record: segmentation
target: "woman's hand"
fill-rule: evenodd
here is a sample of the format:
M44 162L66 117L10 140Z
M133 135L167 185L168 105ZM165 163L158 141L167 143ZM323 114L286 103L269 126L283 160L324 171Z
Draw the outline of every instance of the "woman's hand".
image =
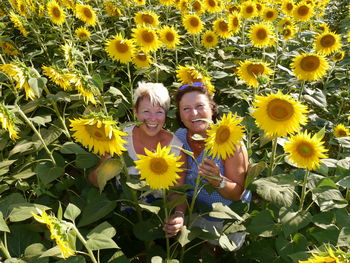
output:
M165 237L168 238L172 237L177 235L177 234L182 228L184 224L184 216L183 212L179 211L177 211L169 217L165 223L163 229L166 234Z
M207 158L206 158L203 163L202 162L199 166L198 173L202 176L211 184L216 187L218 187L221 180L220 168L217 163Z

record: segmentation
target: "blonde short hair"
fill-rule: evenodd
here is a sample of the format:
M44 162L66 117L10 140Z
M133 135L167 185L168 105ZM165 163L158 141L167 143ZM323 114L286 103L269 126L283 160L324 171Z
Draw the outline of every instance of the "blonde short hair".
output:
M143 98L148 97L150 101L153 105L157 105L158 104L166 111L168 111L170 106L170 100L169 93L166 87L161 83L142 82L138 82L138 86L135 90L134 93L133 101L136 111L140 102Z

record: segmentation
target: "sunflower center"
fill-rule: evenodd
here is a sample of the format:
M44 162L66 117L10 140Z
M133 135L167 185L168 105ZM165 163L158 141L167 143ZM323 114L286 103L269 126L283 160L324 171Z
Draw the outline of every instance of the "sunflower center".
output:
M199 11L201 10L201 4L197 1L195 1L192 6L194 10L198 12Z
M61 13L59 9L60 8L54 7L52 10L53 16L57 18L61 17Z
M311 144L307 142L305 142L301 143L301 144L297 146L297 151L301 156L305 157L309 157L313 155L314 151L314 150Z
M154 19L151 15L147 14L142 14L142 19L144 23L148 24L152 24L154 23Z
M302 59L300 62L300 67L305 71L311 72L317 70L319 68L320 64L320 60L317 56L311 55L303 58Z
M347 136L347 132L344 130L338 130L338 133L339 137L346 137Z
M90 134L90 136L96 139L107 139L105 135L104 134L104 128L103 126L99 128L98 128L96 124L91 126L90 125L86 125L85 128L88 134Z
M209 0L208 3L208 5L212 7L216 7L217 3L216 5L216 1L212 0Z
M264 73L264 66L261 64L250 64L249 66L248 64L247 70L249 73L249 74L254 76L255 77Z
M145 54L138 54L137 57L140 61L146 61L147 58Z
M270 102L269 103L267 107L267 113L270 118L277 121L282 121L289 120L292 116L294 112L294 108L293 108L292 104L284 100L280 99L275 99Z
M194 27L198 27L199 26L199 22L197 18L192 18L190 21L191 26Z
M266 14L267 19L268 18L272 18L274 16L274 12L272 11L268 11Z
M92 13L90 9L88 8L84 8L83 14L84 12L85 17L90 18L92 18Z
M248 6L247 8L246 6L246 13L250 14L254 12L254 8L252 6Z
M239 25L239 21L237 17L234 17L232 20L232 24L235 28L236 27Z
M335 44L336 40L335 40L334 36L330 35L325 35L325 36L321 38L320 42L321 46L327 48L327 47L331 47Z
M88 35L84 32L80 32L79 35L80 38L86 38L87 36Z
M259 28L261 29L258 29L256 33L256 37L261 40L265 40L267 37L267 33L265 29L263 28Z
M150 167L151 171L157 174L164 174L168 169L168 165L164 158L158 157L154 158L152 158L150 162Z
M216 133L215 142L218 144L222 144L226 142L230 137L231 132L230 131L229 127L225 126L220 126Z
M128 47L127 43L121 42L117 42L116 47L117 51L120 53L126 53L129 49L129 45Z
M257 10L260 11L262 10L262 5L258 3L256 5Z
M142 38L145 42L150 43L152 43L154 40L154 36L152 32L144 31L142 34Z
M302 5L304 6L300 6L298 9L298 11L297 11L300 16L305 16L309 14L309 10L310 10L308 6Z
M287 3L286 5L286 9L289 11L291 11L293 8L293 4L291 3Z
M214 39L212 35L208 35L206 38L206 41L210 43L213 42Z
M174 34L171 32L167 32L165 36L167 40L167 41L172 42L175 40Z
M228 30L228 24L224 21L220 21L219 25L219 29L223 32L227 32Z
M291 34L291 29L289 28L285 28L283 31L283 35L286 37L290 36Z

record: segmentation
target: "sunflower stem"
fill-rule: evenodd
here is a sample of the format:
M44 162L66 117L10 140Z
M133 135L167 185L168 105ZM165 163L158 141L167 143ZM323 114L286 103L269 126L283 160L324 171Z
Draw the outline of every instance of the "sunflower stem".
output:
M38 130L37 130L33 124L27 117L25 114L17 104L17 103L15 104L20 115L30 127L38 137L42 143L45 150L49 156L49 157L54 165L56 165L56 163L55 159L54 159L52 154L48 148L46 144Z
M4 255L6 259L8 259L12 258L8 250L6 242L6 232L4 232L4 243L1 238L0 240L0 249L3 254Z
M164 221L165 223L168 219L168 214L167 201L167 197L166 190L164 189L162 190L163 194L164 210ZM167 257L166 255L167 260L170 260L170 244L169 239L170 238L166 237L166 253Z
M277 146L277 137L272 140L272 150L270 159L270 163L268 173L269 178L271 176L272 176L274 168L275 154L276 154Z
M305 201L306 192L307 180L310 172L307 168L305 174L303 183L302 187L302 191L300 201L299 212L303 210L304 201Z
M302 101L301 100L303 94L305 82L304 80L301 84L300 90L298 98L298 101Z
M74 224L73 225L72 223L73 229L75 232L79 240L80 240L87 250L90 258L93 263L98 263L98 262L95 257L92 251L93 250L88 249L87 246L87 242L81 234Z

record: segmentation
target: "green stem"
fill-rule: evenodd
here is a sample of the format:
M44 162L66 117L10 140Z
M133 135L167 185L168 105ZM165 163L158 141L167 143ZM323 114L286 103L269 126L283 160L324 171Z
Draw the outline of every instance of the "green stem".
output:
M167 203L167 199L166 190L164 189L162 190L163 194L164 210L164 221L165 223L168 219L168 214ZM166 237L166 253L167 261L170 260L170 246L169 239L170 238Z
M301 101L302 96L304 89L305 81L303 81L301 85L300 92L299 91L298 101Z
M6 241L6 233L4 233L5 245L4 243L0 238L0 249L3 254L4 255L6 259L8 259L12 258L7 248Z
M272 150L270 160L269 168L268 172L268 176L272 176L274 167L275 156L277 147L277 138L274 138L272 141Z
M302 187L302 191L300 201L299 211L302 211L304 202L305 201L306 191L307 181L310 171L308 170L306 170Z
M81 234L74 224L72 224L74 230L77 235L77 236L82 243L85 247L87 250L91 260L94 263L98 263L98 262L95 257L92 251L93 250L88 249L87 246L87 242Z
M34 132L38 137L42 143L45 150L49 156L49 157L54 165L56 165L55 159L54 159L52 154L48 148L46 144L41 135L32 123L27 117L25 114L17 104L15 104L19 113L21 116Z

